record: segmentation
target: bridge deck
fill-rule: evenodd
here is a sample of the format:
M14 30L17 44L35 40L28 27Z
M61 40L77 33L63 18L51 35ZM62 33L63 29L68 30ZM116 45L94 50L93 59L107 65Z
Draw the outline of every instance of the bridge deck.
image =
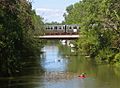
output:
M35 38L44 39L78 39L79 37L79 35L44 35L42 36L38 36Z

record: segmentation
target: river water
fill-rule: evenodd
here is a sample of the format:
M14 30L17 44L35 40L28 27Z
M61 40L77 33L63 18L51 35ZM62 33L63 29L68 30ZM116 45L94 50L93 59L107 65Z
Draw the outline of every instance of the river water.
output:
M41 50L44 52L43 55L40 55L40 59L42 60L38 60L36 64L34 61L28 62L32 65L28 66L26 66L25 74L23 72L23 75L16 77L2 78L1 76L0 81L0 88L120 88L120 69L118 68L114 68L113 66L105 65L99 65L95 64L95 61L90 59L85 59L79 56L80 55L69 54L65 54L64 50L68 49L66 48L64 48L60 50L56 45L51 45L47 46L47 45ZM78 77L82 72L86 73L86 78L82 79ZM40 67L41 69L41 65L44 70L44 73L41 74ZM29 73L26 74L26 71L27 72Z

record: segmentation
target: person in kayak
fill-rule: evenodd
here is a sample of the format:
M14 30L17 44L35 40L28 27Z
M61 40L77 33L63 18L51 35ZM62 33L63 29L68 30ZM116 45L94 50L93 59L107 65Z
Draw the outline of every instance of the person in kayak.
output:
M86 73L82 73L82 74L77 77L81 78L86 78Z

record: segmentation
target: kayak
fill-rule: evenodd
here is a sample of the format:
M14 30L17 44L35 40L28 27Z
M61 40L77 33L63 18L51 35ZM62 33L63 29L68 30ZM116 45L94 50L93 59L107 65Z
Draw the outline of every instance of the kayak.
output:
M82 79L83 79L87 77L85 76L79 75L81 76L77 76Z

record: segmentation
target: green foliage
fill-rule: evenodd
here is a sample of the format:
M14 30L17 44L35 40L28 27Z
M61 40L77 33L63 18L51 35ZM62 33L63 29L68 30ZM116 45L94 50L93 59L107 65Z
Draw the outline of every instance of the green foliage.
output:
M65 19L65 23L70 24L80 24L81 29L80 30L80 37L77 43L79 50L81 54L89 56L93 58L99 59L101 61L105 61L109 63L112 63L114 58L115 58L115 54L119 52L120 50L120 8L120 1L118 0L83 0L78 2L71 6L73 7L71 9L69 5L66 10L67 10L67 13L64 14ZM70 10L68 9L70 8Z
M114 60L115 62L119 62L120 64L120 53L119 53L115 55L115 59Z
M112 50L110 50L110 49L106 47L105 49L104 47L101 51L100 49L96 58L96 60L99 64L99 62L110 63L114 56L114 52L113 54Z
M115 56L114 60L113 61L117 67L120 67L120 53L117 53Z
M34 30L33 35L42 35L44 32L44 25L43 27L44 24L42 20L44 19L40 17L41 16L36 15L35 11L33 11L32 16L32 23L34 26Z
M73 8L73 5L71 5L67 7L66 10L69 14L72 10Z
M21 62L23 60L22 58L27 56L34 55L34 57L37 49L38 51L35 39L33 38L37 30L37 33L42 34L42 28L43 24L42 19L38 16L36 14L32 9L31 5L32 4L25 0L3 0L1 1L0 2L0 75L4 75L6 76L13 75L17 72L21 72L20 71L22 67Z

